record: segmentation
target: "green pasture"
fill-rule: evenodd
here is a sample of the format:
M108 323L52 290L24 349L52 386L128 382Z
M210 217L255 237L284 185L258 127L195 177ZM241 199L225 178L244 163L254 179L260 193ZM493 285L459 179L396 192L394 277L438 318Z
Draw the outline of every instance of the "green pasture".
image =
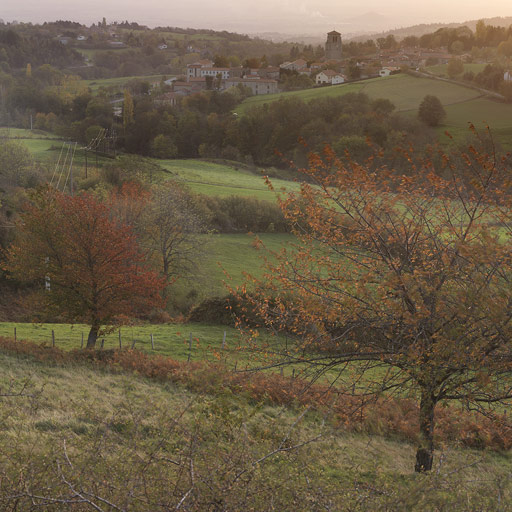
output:
M0 138L25 139L59 139L59 136L47 131L34 129L33 130L20 128L0 127Z
M40 130L34 130L15 128L0 127L0 139L5 138L12 139L25 145L37 162L46 164L51 168L56 165L60 157L60 164L63 165L66 160L67 146L64 146L65 140L58 136L51 133ZM83 168L85 174L85 155L83 150L78 143L74 156L73 164L78 176ZM94 153L88 152L88 165L92 167L96 165L96 158ZM98 155L98 162L100 165L113 160ZM69 164L69 155L66 163Z
M441 64L437 65L431 66L425 68L426 71L435 75L440 76L448 76L447 67L449 66L446 64ZM464 63L464 71L462 74L470 71L476 74L480 73L484 69L487 64L485 63Z
M38 130L34 130L15 128L0 127L0 139L4 138L14 140L25 145L36 161L47 163L53 161L57 146L60 152L63 142L61 138L49 132ZM58 152L56 158L58 160Z
M242 103L236 107L235 112L239 115L243 115L250 109L254 107L258 107L275 101L280 99L297 98L307 102L322 97L335 97L344 95L350 92L360 92L363 86L361 82L336 85L328 87L323 87L265 95L260 95L249 97ZM381 80L380 78L374 80Z
M301 91L264 96L257 96L249 98L238 107L237 112L242 115L251 107L258 106L283 98L294 97L299 97L307 101L328 95L335 96L357 91L367 94L372 98L384 98L389 100L396 106L397 110L412 115L416 115L417 110L423 98L428 94L437 96L445 108L447 115L443 123L437 130L441 141L447 142L444 132L448 131L453 137L455 141L462 141L470 135L468 128L472 122L479 130L489 126L497 142L506 149L512 149L512 104L501 103L490 98L484 97L476 90L456 84L402 74L379 78L356 83L344 84L327 88L318 88ZM468 65L476 70L484 64Z
M416 110L423 99L427 95L433 95L438 97L444 106L467 101L480 96L479 92L469 88L454 84L425 78L420 78L402 74L387 77L365 82L361 92L365 93L372 98L384 98L390 100L396 107L400 111Z
M236 112L242 116L250 107L259 106L284 98L297 97L305 101L326 97L335 97L344 95L350 92L363 92L372 98L382 98L389 99L399 111L404 111L417 109L425 95L429 94L438 96L443 105L462 102L478 97L480 93L472 89L463 86L425 78L420 78L402 74L327 87L316 88L299 91L286 92L275 94L250 97L237 107Z
M244 166L235 162L231 165L192 159L188 160L153 160L157 164L167 171L160 176L161 180L172 177L183 182L194 192L208 195L225 197L235 195L275 201L275 193L268 188L264 181L264 170L252 172ZM60 156L61 166L66 158L67 146L63 147L64 141L56 136L49 133L37 130L14 129L0 128L0 138L3 136L16 139L27 147L36 161L52 166L57 164ZM78 144L73 161L77 177L85 176L85 154ZM272 182L276 191L297 189L299 185L293 182L281 179L273 178ZM88 152L88 163L91 167L96 165L96 155ZM99 155L98 162L100 166L114 161Z
M221 164L197 160L159 160L155 161L173 176L187 184L191 190L198 193L222 197L234 195L253 197L264 200L275 200L275 193L269 190L263 179L264 171L260 174L251 172L241 166ZM293 182L280 179L272 179L273 186L278 192L282 189L291 190L298 189L298 184Z
M198 288L198 292L202 297L222 296L227 294L227 289L225 284L238 285L245 281L244 272L260 277L263 272L263 257L279 250L286 245L295 241L293 235L277 233L263 233L256 236L263 242L264 247L257 248L254 243L255 235L247 234L224 234L210 235L203 250L204 255L200 257L200 268L194 286Z
M466 103L445 106L447 116L442 126L438 128L440 134L448 131L457 142L466 139L470 134L468 127L471 122L481 133L487 131L487 127L489 127L494 140L501 144L504 149L508 150L512 149L512 104L507 104L492 100L488 98L478 98Z
M224 326L216 326L201 324L157 324L149 325L124 326L119 330L101 337L105 340L104 349L110 349L119 348L119 331L121 335L121 343L124 348L131 347L135 341L135 348L149 352L162 355L170 356L176 359L187 360L189 353L190 334L192 336L191 360L205 359L211 351L221 349L224 333L226 331L226 350L232 350L240 345L240 333L236 329ZM15 327L17 339L33 341L48 345L52 345L52 330L55 337L55 346L65 350L80 349L83 335L85 347L89 330L88 326L81 324L46 324L1 322L0 327L0 336L13 338ZM151 345L151 334L153 334L154 350Z
M276 342L277 338L263 332L258 339L264 349L260 352L247 349L247 340L241 332L233 327L195 323L166 323L123 326L110 333L102 335L98 339L96 347L100 351L103 342L103 350L133 347L149 354L169 357L182 361L206 361L215 362L224 361L229 365L240 369L266 366L275 359L265 355L267 348ZM35 342L47 346L54 346L63 350L76 350L81 348L86 346L89 327L83 324L40 323L26 323L0 322L0 335L14 340L14 332L16 328L16 339ZM300 370L302 365L289 366L284 370L287 375ZM153 346L150 340L153 336Z
M166 79L171 78L171 75L160 75L136 76L120 77L112 78L85 80L80 81L81 84L90 88L94 92L98 91L101 87L108 88L112 87L117 88L123 88L126 84L132 80L140 80L152 82L156 82L160 80L165 77Z

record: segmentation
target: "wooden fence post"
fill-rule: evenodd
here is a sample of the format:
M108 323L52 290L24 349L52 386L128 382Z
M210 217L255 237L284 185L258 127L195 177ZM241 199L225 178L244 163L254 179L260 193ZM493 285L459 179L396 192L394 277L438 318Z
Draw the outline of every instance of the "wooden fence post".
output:
M16 343L17 339L17 330L15 326L14 328L14 340Z
M83 349L84 341L84 335L82 331L81 336L81 347L79 348Z
M104 337L101 341L101 347L99 348L103 349L104 348L104 344L105 340Z
M187 361L190 362L191 357L192 345L192 333L190 333L189 342L189 350L188 357Z
M121 329L119 329L119 348L122 349L122 342Z
M55 334L53 329L52 332L52 347L55 347Z
M153 334L150 334L151 344L152 350L154 350L154 341Z

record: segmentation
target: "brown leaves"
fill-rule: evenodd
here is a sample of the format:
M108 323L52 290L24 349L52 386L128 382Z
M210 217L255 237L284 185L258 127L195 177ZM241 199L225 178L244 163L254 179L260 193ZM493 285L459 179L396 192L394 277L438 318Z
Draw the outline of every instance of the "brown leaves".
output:
M110 209L89 194L72 197L50 190L41 193L27 209L20 222L18 239L7 252L6 267L11 276L26 282L36 281L49 283L49 290L40 289L48 304L55 308L72 321L83 321L90 324L101 325L114 322L126 317L141 314L161 305L160 292L163 284L156 274L145 268L145 259L137 244L137 240L130 227L112 218Z

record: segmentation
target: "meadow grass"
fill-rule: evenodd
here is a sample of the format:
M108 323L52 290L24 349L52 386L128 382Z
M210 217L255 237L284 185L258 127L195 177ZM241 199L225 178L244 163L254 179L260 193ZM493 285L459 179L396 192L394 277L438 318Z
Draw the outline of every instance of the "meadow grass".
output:
M479 132L485 132L488 126L495 140L501 144L504 149L508 150L512 149L512 104L506 104L486 98L478 98L465 103L450 105L445 107L447 114L446 118L438 129L438 132L443 133L447 131L453 136L456 141L463 141L470 135L469 128L470 123L474 125Z
M420 78L402 74L382 78L324 88L319 88L265 96L255 96L244 101L236 110L241 116L253 106L260 106L283 98L299 97L307 101L317 98L329 96L340 96L353 91L367 93L372 99L381 98L388 99L396 106L397 110L411 116L416 116L421 101L427 94L437 96L443 104L447 114L442 124L436 129L441 142L447 143L451 140L443 136L447 130L456 142L463 142L470 134L468 128L470 123L474 124L479 130L489 126L496 140L505 150L512 149L512 105L499 102L481 95L478 91L461 85L424 78ZM474 64L475 71L482 65Z
M264 180L264 170L254 173L234 163L229 165L197 160L155 160L159 165L168 171L174 177L182 181L194 192L223 197L234 195L250 197L265 200L275 201L275 192L270 191ZM299 185L293 182L272 177L272 183L276 191L289 190L298 190Z
M439 65L429 66L425 68L428 72L438 76L449 76L447 71L448 65L446 64L437 64ZM462 74L470 71L477 74L484 70L487 64L483 63L464 63L464 70Z
M213 350L220 350L225 332L226 336L226 353L239 346L241 342L240 332L232 327L190 323L188 324L155 324L124 326L110 334L102 335L100 339L104 339L104 349L119 349L119 330L121 334L121 342L123 348L131 348L135 340L135 348L154 354L168 356L178 360L186 360L190 357L192 361L209 359ZM17 339L38 342L48 346L52 345L52 330L55 336L55 346L64 350L81 349L82 334L84 338L84 347L87 340L89 327L83 324L29 323L1 322L0 327L0 336L12 338L16 327ZM192 335L192 351L189 350L190 335ZM153 334L154 350L151 344L151 334Z
M160 506L164 499L172 500L167 509L174 509L190 487L189 468L193 463L195 500L209 502L222 500L225 510L267 510L270 502L280 510L320 510L320 504L327 510L452 510L510 510L512 486L512 458L510 454L442 446L436 451L434 471L428 475L415 474L413 470L415 447L411 443L363 433L350 433L321 411L305 410L292 404L285 406L251 400L244 392L234 393L220 387L215 394L198 393L168 382L158 382L119 370L112 371L83 363L67 364L34 361L30 357L0 353L0 386L3 390L24 388L32 397L3 398L0 411L2 460L0 469L5 485L0 485L0 504L5 507L14 489L22 491L16 501L17 510L24 510L25 493L48 496L62 495L71 483L122 506L131 503L129 510L163 510ZM188 510L208 510L201 502ZM60 473L63 469L66 476L64 485ZM142 478L144 493L140 492ZM27 507L34 503L27 499Z
M239 115L243 115L250 109L254 107L259 107L264 105L281 99L298 98L306 102L323 97L336 97L344 95L351 92L360 92L363 86L361 82L336 85L328 87L322 87L264 95L258 95L247 98L244 102L237 106L234 111Z
M334 86L309 89L301 91L284 92L270 95L254 96L247 99L234 110L241 116L254 106L261 106L280 99L297 97L307 102L318 98L342 96L350 92L362 92L374 99L379 98L389 99L396 107L398 111L404 111L417 109L425 95L430 94L438 96L442 104L446 105L468 100L480 96L479 92L460 85L402 74L386 77L371 79L353 83L342 84Z
M29 129L6 127L0 127L0 138L27 139L60 139L59 136L47 131L35 129L31 130Z
M426 95L436 95L444 106L467 101L480 96L479 92L469 88L454 84L430 79L414 77L409 75L399 74L388 77L365 82L361 91L372 98L382 98L390 100L396 107L398 111L416 110Z
M132 80L139 80L153 82L158 82L164 77L167 79L172 77L174 75L164 75L161 74L157 75L145 75L122 77L109 78L101 79L81 80L80 84L87 87L91 89L92 92L96 92L102 87L108 88L111 87L115 87L121 89L129 82Z

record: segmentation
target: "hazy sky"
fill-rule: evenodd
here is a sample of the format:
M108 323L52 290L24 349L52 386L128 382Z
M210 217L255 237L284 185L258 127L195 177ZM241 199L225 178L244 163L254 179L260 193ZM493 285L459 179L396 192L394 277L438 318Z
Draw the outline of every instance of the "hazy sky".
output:
M512 15L512 0L433 0L416 2L412 0L389 0L385 2L378 0L227 0L218 1L200 0L0 0L0 17L6 21L31 21L36 22L59 19L70 19L89 24L105 16L108 21L122 21L126 19L149 25L223 29L241 32L258 32L275 31L285 33L321 33L328 29L336 28L343 33L360 30L366 25L369 30L400 27L418 23L440 21L462 21L487 17ZM370 17L366 23L352 20L369 12L379 14L384 18Z

